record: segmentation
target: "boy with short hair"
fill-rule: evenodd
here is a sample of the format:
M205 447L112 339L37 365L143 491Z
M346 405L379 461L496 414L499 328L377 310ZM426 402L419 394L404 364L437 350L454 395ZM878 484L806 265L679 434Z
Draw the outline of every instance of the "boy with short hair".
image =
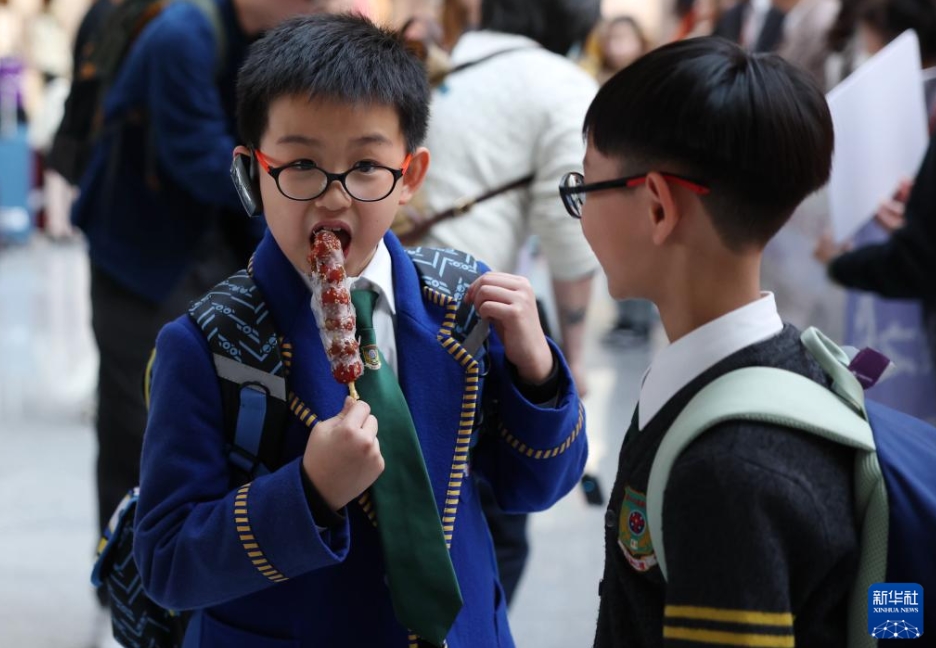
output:
M583 414L567 364L539 327L532 290L524 278L490 272L475 280L464 297L493 325L483 373L451 335L454 300L421 285L413 262L389 230L396 209L418 190L429 163L429 151L420 147L427 125L429 92L424 71L395 36L356 16L298 18L271 32L253 47L239 77L239 121L244 144L234 151L253 168L251 197L261 202L270 229L249 266L281 337L292 415L286 432L281 466L245 485L232 485L224 439L223 407L208 345L193 321L184 317L164 328L157 343L149 424L146 432L134 554L147 592L159 605L194 612L184 646L218 647L447 645L451 647L513 646L489 537L471 474L490 480L501 505L512 512L545 509L576 485L586 457ZM310 302L308 257L311 239L323 228L337 232L355 293L376 296L372 316L382 370L390 370L406 406L389 418L363 401L353 402L332 375ZM413 477L401 491L387 494L384 479ZM411 443L405 471L393 461L408 438ZM476 444L482 410L486 429L498 432ZM418 525L424 539L399 547ZM436 562L427 568L420 561L431 554ZM393 508L391 498L407 496Z
M778 426L736 421L718 424L688 446L671 469L662 512L668 577L664 580L647 522L646 498L649 474L660 443L681 410L703 387L735 368L761 366L787 369L826 385L828 380L803 346L796 328L782 323L771 294L761 292L759 270L763 248L805 197L823 185L830 173L834 129L822 92L806 74L773 55L752 55L721 39L696 39L667 46L648 55L611 79L599 92L586 117L585 175L568 174L560 189L568 211L581 219L584 232L608 275L609 289L615 299L642 297L657 303L670 344L656 356L642 383L637 409L621 450L617 477L606 516L606 560L595 646L844 646L847 599L857 564L857 542L852 499L852 451L809 434Z

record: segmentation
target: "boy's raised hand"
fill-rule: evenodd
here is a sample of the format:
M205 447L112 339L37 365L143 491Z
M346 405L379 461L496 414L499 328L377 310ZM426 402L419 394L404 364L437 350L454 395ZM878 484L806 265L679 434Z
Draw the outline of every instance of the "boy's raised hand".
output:
M355 401L348 396L341 411L335 417L316 423L309 437L303 459L303 469L319 493L332 510L338 511L370 487L383 472L385 464L379 448L377 419L371 414L370 406L365 401Z
M465 298L474 305L480 317L491 322L504 345L506 357L517 368L519 375L524 381L539 385L548 379L553 367L553 356L540 323L535 297L531 284L525 277L500 272L488 272L477 279L469 288Z

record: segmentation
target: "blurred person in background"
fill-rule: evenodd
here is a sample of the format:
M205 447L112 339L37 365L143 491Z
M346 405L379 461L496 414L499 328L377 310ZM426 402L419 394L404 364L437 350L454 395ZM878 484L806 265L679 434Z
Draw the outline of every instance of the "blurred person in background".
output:
M446 31L441 22L431 13L417 13L408 19L399 30L408 47L423 61L426 67L430 82L435 87L448 73L451 67L449 53L446 43Z
M936 134L934 134L912 187L905 183L898 189L894 200L884 201L876 217L891 233L885 241L846 251L848 247L836 247L828 237L822 240L816 250L816 258L827 264L830 278L844 287L871 292L885 298L921 301L923 313L923 327L934 363L936 367Z
M826 67L826 82L829 89L834 87L852 73L863 61L867 55L862 49L858 34L858 10L867 0L841 0L840 10L827 35L830 52Z
M113 5L113 0L94 0L88 8L83 17L79 25L75 38L73 50L73 70L78 70L82 56L87 45L91 38L100 28Z
M914 30L919 38L921 58L924 74L927 105L932 106L936 89L932 73L926 73L936 65L936 2L932 0L842 0L840 11L828 34L829 47L832 52L827 65L827 78L830 89L843 80L869 57L877 53L906 30Z
M103 129L81 183L81 193L73 210L73 221L87 236L91 266L92 326L100 354L97 427L98 446L97 481L99 520L102 530L121 499L139 480L139 463L146 413L142 389L144 371L160 327L185 311L189 302L244 265L263 232L263 221L247 219L228 172L235 143L235 77L251 42L287 17L330 9L329 3L312 0L216 0L220 26L202 9L186 2L169 3L137 35L105 100Z
M936 80L933 71L936 66L936 3L932 0L863 0L857 10L856 25L858 42L867 56L876 54L906 30L913 29L919 38L921 59L924 70L924 92L930 117L930 144L915 180L905 180L896 187L891 197L882 202L874 219L890 235L886 240L852 249L852 244L836 245L829 235L822 236L816 247L814 256L827 266L830 278L843 287L875 293L883 298L917 300L921 302L923 317L922 326L936 366L936 260Z
M930 116L929 131L931 135L936 133L936 2L932 0L858 0L850 29L857 53L857 60L861 61L878 53L906 30L915 31L919 41L921 63L923 68L924 92L927 112ZM906 179L895 188L892 196L883 202L875 216L877 223L887 231L892 233L906 225L905 210L914 184L913 180ZM825 263L847 249L834 245L829 237L824 237L816 247L816 257ZM837 36L834 29L829 39L833 39ZM848 26L842 26L842 33L846 32Z
M932 116L931 131L936 127L936 49L936 0L865 0L859 7L857 24L859 40L864 51L870 56L876 54L905 31L910 30L915 31L919 41L921 60L924 71L924 89L928 110Z
M729 39L752 52L774 52L811 74L821 87L826 88L826 60L829 55L828 34L838 15L840 7L840 0L745 0L724 13L718 21L714 34Z
M426 145L435 153L422 193L430 213L446 211L463 198L474 198L497 187L532 176L532 181L476 206L465 214L436 224L422 242L427 245L462 249L490 265L494 271L514 272L529 237L536 234L551 276L562 346L581 394L587 390L583 352L584 323L597 263L576 223L567 218L556 193L555 180L567 171L580 168L584 149L580 125L597 87L594 81L565 55L587 37L599 18L599 0L484 0L474 7L461 0L451 0L465 24L476 16L479 29L468 29L458 38L450 57L452 67L471 65L450 76L433 92L432 115ZM509 601L513 595L527 557L526 516L501 514L488 489L481 490L496 549L501 579Z
M772 6L771 0L741 0L722 13L716 23L713 34L737 43L749 51L760 52L773 51L777 47L782 30L783 12Z
M599 67L596 74L596 78L599 84L603 84L620 70L628 66L650 49L650 44L638 22L632 16L619 16L606 21L599 29L598 37Z
M31 120L29 130L29 142L32 149L38 153L43 162L42 175L42 208L44 216L44 231L53 240L69 240L73 234L69 214L75 193L74 189L55 171L44 167L44 160L63 115L65 102L68 96L73 65L70 49L70 40L60 16L62 0L43 0L41 11L30 19L28 31L28 49L30 65L41 74L44 83L41 100L37 111Z
M669 41L677 41L689 38L711 35L722 11L732 5L722 7L728 3L718 0L676 0L673 9L673 15L676 20L676 24L672 31Z

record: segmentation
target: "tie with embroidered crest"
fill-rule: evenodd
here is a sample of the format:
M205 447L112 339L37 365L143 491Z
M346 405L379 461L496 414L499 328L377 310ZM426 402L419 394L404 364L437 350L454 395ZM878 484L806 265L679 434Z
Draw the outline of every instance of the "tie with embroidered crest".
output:
M376 336L373 326L373 310L378 294L371 290L353 290L351 296L356 311L358 332L365 369L356 384L362 399L367 402L378 421L380 449L385 461L385 470L371 488L392 600L397 619L409 630L440 647L463 604L462 598L445 540L439 514L412 418L393 369L387 365L376 344Z

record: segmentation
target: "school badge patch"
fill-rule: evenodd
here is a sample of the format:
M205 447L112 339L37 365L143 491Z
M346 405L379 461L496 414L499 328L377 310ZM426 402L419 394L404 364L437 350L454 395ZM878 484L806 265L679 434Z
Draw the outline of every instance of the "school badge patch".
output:
M656 565L657 561L653 548L648 528L646 513L646 499L645 495L626 486L624 500L622 504L619 519L618 544L630 565L639 572L646 572Z
M381 366L380 356L376 345L368 345L361 348L361 353L365 368L372 370L379 370Z

